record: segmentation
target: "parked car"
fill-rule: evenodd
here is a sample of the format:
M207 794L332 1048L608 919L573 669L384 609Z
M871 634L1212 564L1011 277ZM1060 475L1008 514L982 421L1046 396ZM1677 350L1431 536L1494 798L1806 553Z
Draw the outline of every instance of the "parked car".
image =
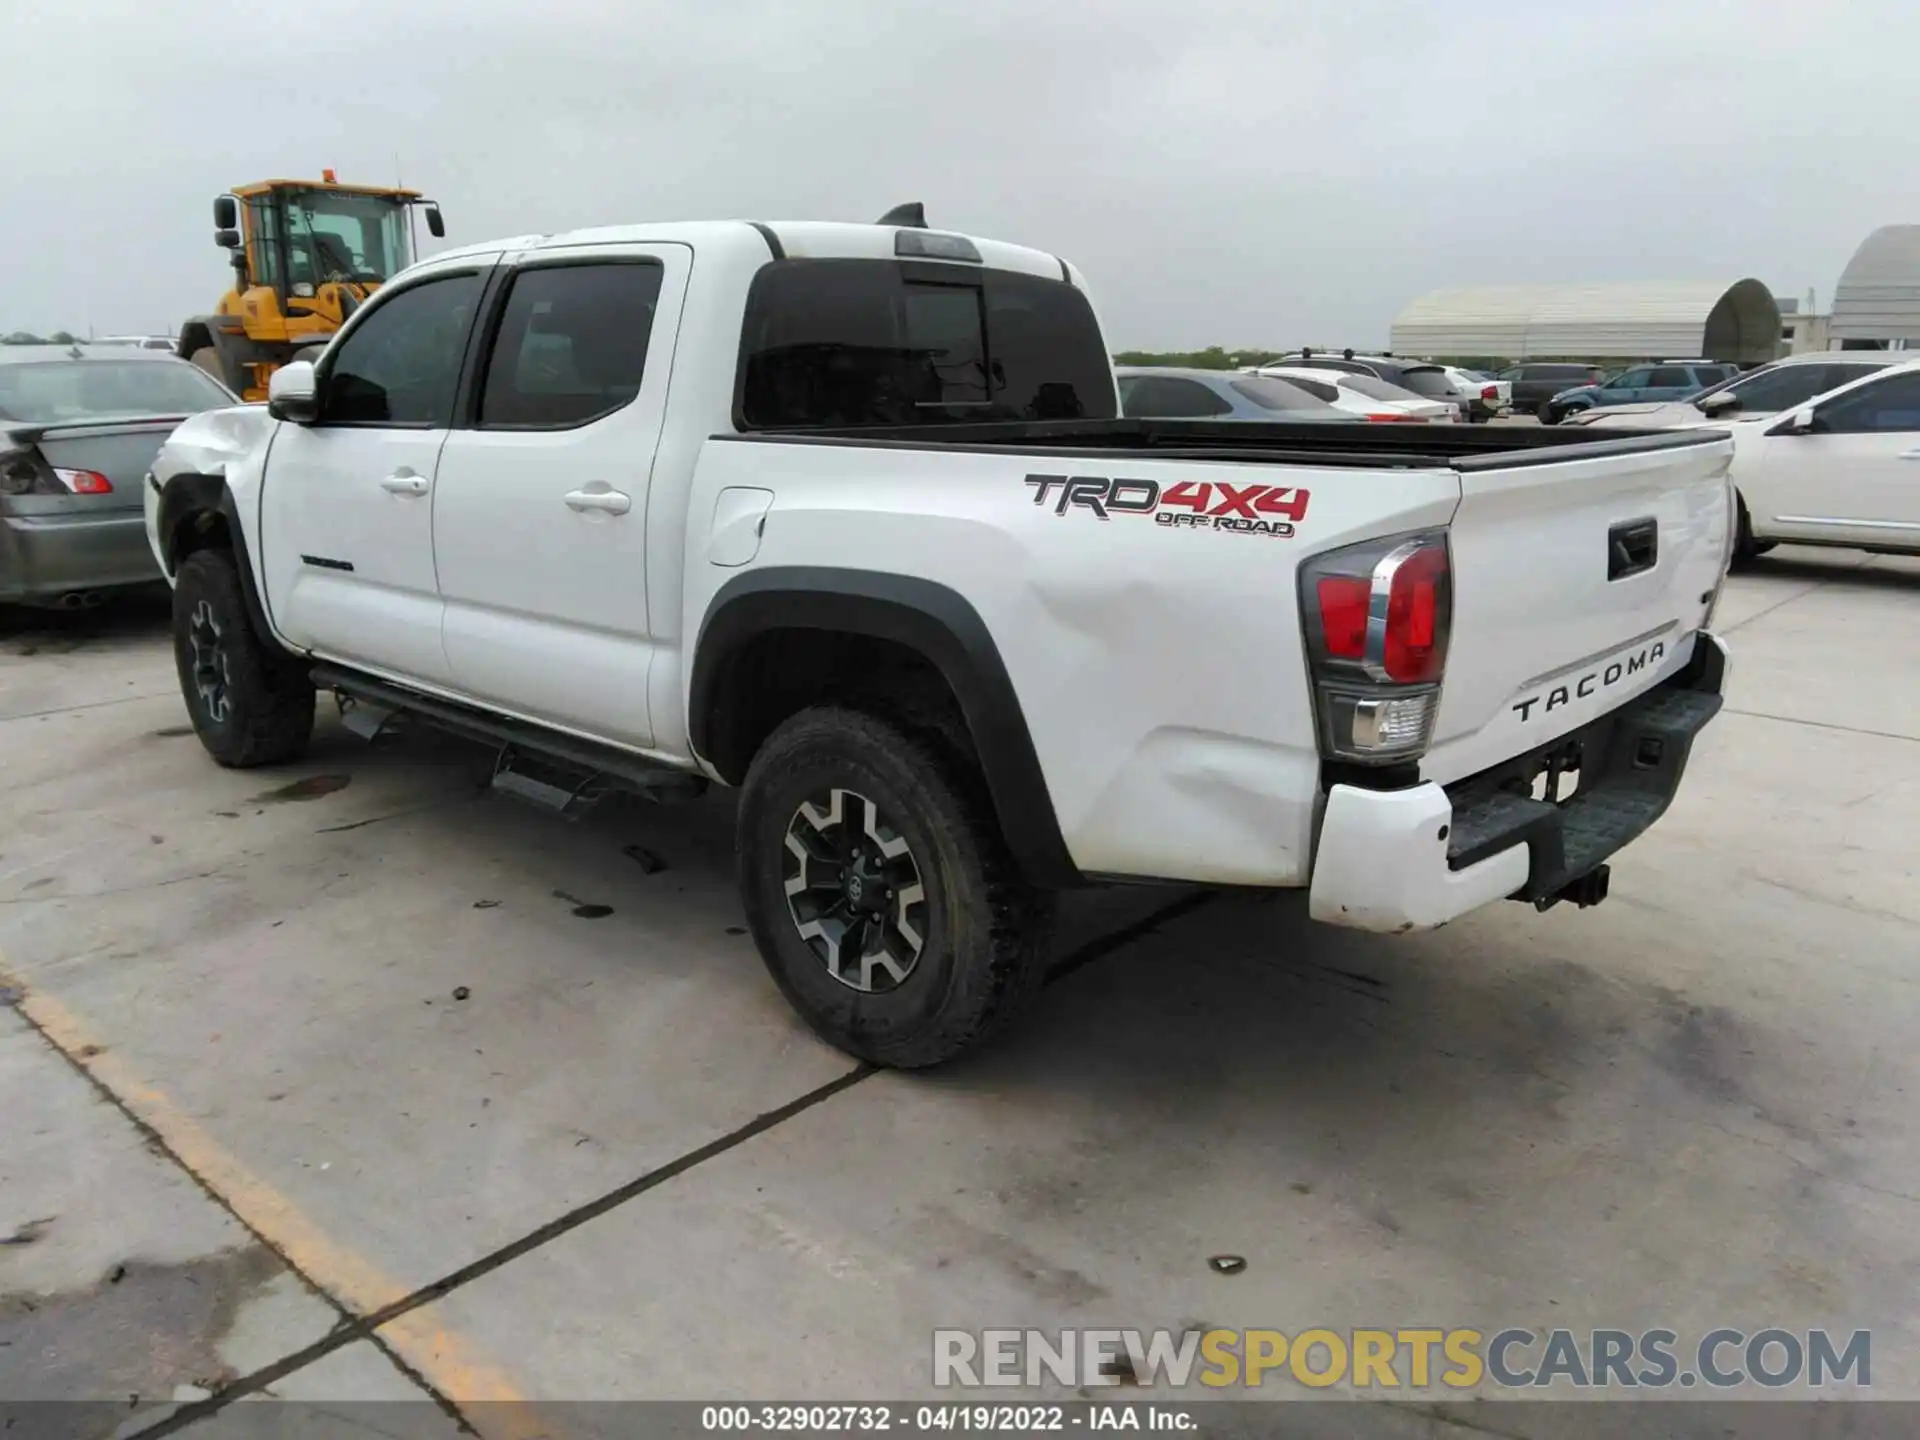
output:
M1453 423L1461 417L1459 407L1454 401L1427 398L1372 376L1310 366L1262 366L1259 376L1277 378L1307 391L1310 395L1360 419L1377 422L1408 421L1431 423Z
M1719 423L1737 418L1762 418L1794 408L1853 380L1885 368L1899 358L1894 352L1830 351L1787 357L1739 375L1683 401L1655 402L1591 408L1567 418L1574 424L1650 429Z
M1553 424L1589 408L1624 404L1683 400L1739 374L1737 366L1711 362L1665 362L1656 364L1635 365L1599 383L1580 385L1563 390L1544 403L1537 412L1543 423Z
M1349 419L1347 413L1290 381L1246 373L1170 367L1120 367L1115 369L1123 415L1138 418L1180 418L1279 421L1329 421Z
M1540 414L1542 406L1556 395L1572 387L1599 383L1606 378L1605 370L1593 365L1559 362L1526 362L1500 372L1497 378L1509 385L1511 406L1516 414Z
M1731 475L1738 496L1735 559L1743 563L1782 541L1892 553L1920 554L1920 360L1866 373L1781 415L1740 417L1724 427L1736 443Z
M1508 414L1512 405L1512 388L1510 382L1501 381L1480 372L1450 366L1442 367L1467 420L1476 423L1483 423Z
M1300 366L1372 377L1422 398L1455 406L1464 416L1466 403L1458 395L1445 367L1435 363L1398 357L1366 355L1347 350L1336 355L1304 348L1298 361L1290 356L1274 360L1273 366Z
M1720 707L1726 650L1708 629L1733 533L1726 436L1710 429L1606 440L1552 428L1508 431L1504 447L1454 426L1206 425L1121 418L1110 354L1078 270L1046 252L906 225L713 222L606 228L462 247L420 262L363 302L320 359L276 371L268 403L190 418L165 444L146 492L148 536L173 586L174 650L184 704L205 750L227 767L291 761L308 747L319 689L352 698L349 729L371 735L398 713L496 746L496 786L566 813L611 787L668 797L736 784L738 873L746 922L775 982L818 1034L872 1063L918 1067L959 1055L1007 1024L1045 980L1054 890L1105 876L1306 890L1312 917L1387 934L1432 927L1499 900L1600 902L1610 856L1656 821L1680 783L1692 741ZM1533 800L1526 786L1573 764L1578 792ZM560 336L566 359L550 369L523 365L530 343Z
M136 347L89 348L77 346L0 346L0 602L77 608L96 605L113 589L161 580L142 525L142 482L162 441L188 415L238 403L228 389L183 360Z

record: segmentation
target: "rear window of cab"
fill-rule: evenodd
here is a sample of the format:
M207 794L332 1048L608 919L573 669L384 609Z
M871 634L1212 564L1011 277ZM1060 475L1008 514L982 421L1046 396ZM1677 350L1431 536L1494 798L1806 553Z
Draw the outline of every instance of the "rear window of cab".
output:
M844 428L1018 420L1113 419L1119 414L1115 384L1097 320L1084 294L1066 281L969 265L919 261L789 258L768 263L757 273L747 296L736 391L736 424L743 430Z

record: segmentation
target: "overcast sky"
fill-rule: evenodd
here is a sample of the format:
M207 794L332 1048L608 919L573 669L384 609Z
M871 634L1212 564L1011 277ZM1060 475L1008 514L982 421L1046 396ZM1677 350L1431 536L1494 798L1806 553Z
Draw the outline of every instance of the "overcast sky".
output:
M1920 220L1917 0L1596 0L1077 0L329 0L295 7L221 0L12 0L0 21L9 122L0 132L0 329L165 330L213 304L230 275L211 239L210 200L230 184L285 174L388 184L396 171L444 203L451 243L600 223L708 217L871 219L900 200L924 199L933 224L1030 244L1073 257L1091 277L1115 348L1380 343L1399 307L1431 287L1482 282L1757 276L1786 296L1817 288L1823 308L1853 247L1876 224Z

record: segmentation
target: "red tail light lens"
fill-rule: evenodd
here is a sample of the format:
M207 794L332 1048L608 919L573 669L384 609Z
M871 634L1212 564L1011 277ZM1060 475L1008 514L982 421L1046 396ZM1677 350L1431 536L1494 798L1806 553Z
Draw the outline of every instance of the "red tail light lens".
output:
M1497 400L1498 394L1497 386L1490 384L1483 387L1481 394L1482 400L1492 401Z
M1395 566L1391 577L1381 664L1391 682L1408 684L1425 683L1439 679L1443 654L1439 625L1440 591L1447 579L1448 559L1444 545L1436 544L1418 550Z
M1425 753L1437 714L1451 620L1451 564L1446 532L1428 532L1363 543L1313 557L1302 567L1300 591L1310 674L1318 703L1322 753L1332 759L1380 764L1402 762Z
M76 494L112 494L113 486L106 476L92 470L55 468L54 473L70 492Z
M1370 413L1364 417L1367 421L1377 423L1409 423L1420 424L1425 423L1425 417L1393 413Z
M1317 594L1321 627L1327 654L1332 657L1359 661L1364 658L1367 621L1372 589L1371 578L1362 577L1328 576L1317 579Z

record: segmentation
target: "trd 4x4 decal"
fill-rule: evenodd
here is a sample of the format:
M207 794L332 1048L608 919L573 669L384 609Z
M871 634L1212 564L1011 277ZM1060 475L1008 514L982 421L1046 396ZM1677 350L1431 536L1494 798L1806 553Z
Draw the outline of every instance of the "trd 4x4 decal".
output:
M1023 483L1032 488L1036 506L1052 502L1055 515L1064 516L1072 509L1084 509L1103 521L1126 515L1152 515L1156 524L1173 528L1195 528L1292 538L1296 523L1304 520L1311 492L1303 488L1226 482L1179 482L1163 490L1156 480L1028 474Z

